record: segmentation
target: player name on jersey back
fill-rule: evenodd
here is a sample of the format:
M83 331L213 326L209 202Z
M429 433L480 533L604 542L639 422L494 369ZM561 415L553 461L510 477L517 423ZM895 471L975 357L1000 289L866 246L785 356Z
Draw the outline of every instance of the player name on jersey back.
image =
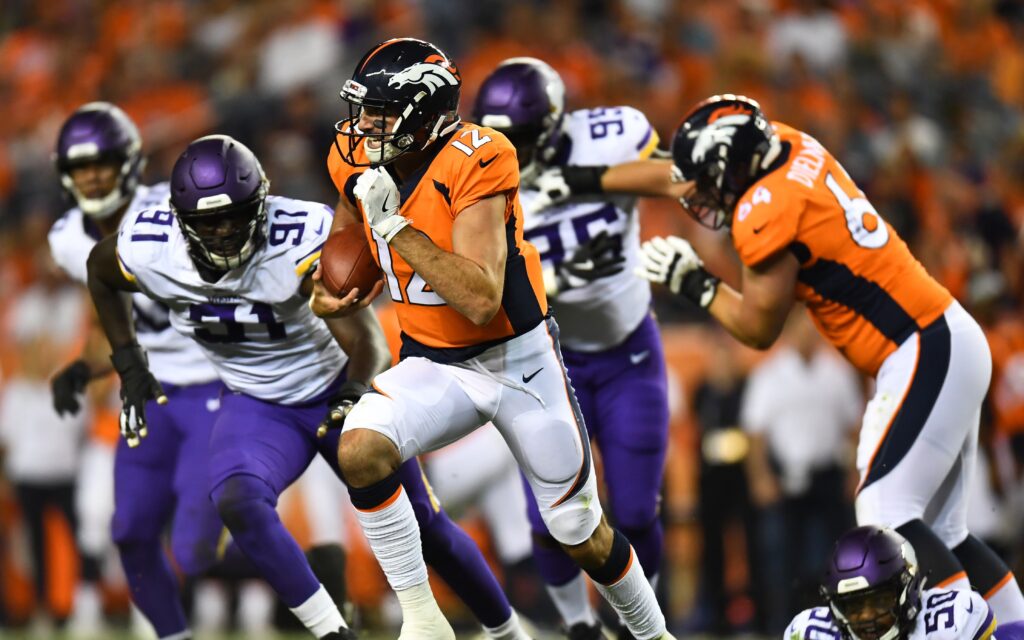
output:
M325 323L309 310L307 298L299 291L303 279L315 266L332 224L333 210L323 204L272 196L267 198L266 240L245 265L227 272L214 284L203 280L188 253L187 241L169 210L157 208L137 212L121 229L117 246L119 263L126 277L135 281L142 291L168 307L173 328L196 342L213 364L222 380L231 390L287 405L303 403L323 394L338 377L347 360Z
M971 591L931 589L924 592L921 597L921 607L914 625L908 635L908 640L987 640L996 629L996 621L987 603L981 595ZM842 636L829 607L816 607L804 611L796 616L785 631L783 640L841 640Z
M169 319L169 309L141 294L132 294L133 314L138 343L147 351L150 369L161 382L182 386L211 382L217 378L216 372L202 351L190 340L173 329ZM55 261L71 278L84 285L87 280L87 259L94 246L102 237L94 222L76 207L66 212L53 226L48 236L51 252ZM138 211L154 207L168 208L169 183L159 183L151 186L139 186L122 219L122 226Z

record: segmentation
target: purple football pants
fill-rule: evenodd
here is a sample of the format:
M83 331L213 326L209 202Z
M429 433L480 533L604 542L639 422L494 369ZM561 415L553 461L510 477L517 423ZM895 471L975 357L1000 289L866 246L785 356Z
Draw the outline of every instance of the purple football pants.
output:
M112 538L118 549L134 603L152 624L161 638L185 631L187 623L179 592L179 583L167 560L161 537L169 522L171 550L178 567L188 576L202 574L216 562L217 541L223 526L209 497L207 477L208 445L217 412L222 385L218 382L182 387L163 383L169 402L162 406L150 401L146 407L148 435L137 448L129 448L124 439L119 440L114 465L115 512L112 523Z
M663 349L657 325L649 314L638 327L622 344L602 352L577 352L563 347L562 355L591 439L600 450L607 492L609 516L614 526L629 539L646 574L650 577L659 571L663 550L663 530L657 514L666 454L669 421L666 372ZM528 514L534 534L534 557L539 572L549 585L560 586L575 578L580 569L550 537L527 484Z
M340 430L331 431L323 439L316 438L316 429L327 413L327 396L299 406L284 406L242 394L225 392L210 443L210 495L238 547L245 553L290 609L299 606L315 593L320 586L299 546L285 529L275 509L278 495L303 472L317 452L325 458L340 479L337 458ZM465 602L484 625L499 626L512 615L509 603L475 543L431 500L417 461L413 458L398 471L419 523L425 559Z

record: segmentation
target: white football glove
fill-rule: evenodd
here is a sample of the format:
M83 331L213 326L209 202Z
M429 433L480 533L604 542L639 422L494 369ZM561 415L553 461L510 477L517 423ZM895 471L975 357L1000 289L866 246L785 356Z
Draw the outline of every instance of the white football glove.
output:
M643 243L641 249L642 264L634 270L636 274L654 283L666 285L673 294L685 296L703 308L707 308L711 303L716 293L719 280L704 269L703 263L689 242L676 236L670 236L666 238L656 237Z
M379 167L368 170L361 174L357 180L353 191L355 196L360 202L371 229L389 243L400 230L412 222L399 213L400 197L398 188L393 179L384 167Z

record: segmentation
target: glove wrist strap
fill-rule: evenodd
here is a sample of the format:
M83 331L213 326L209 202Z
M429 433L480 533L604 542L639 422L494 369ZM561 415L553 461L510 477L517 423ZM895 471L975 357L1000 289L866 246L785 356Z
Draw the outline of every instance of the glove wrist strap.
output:
M373 225L373 230L388 243L405 227L411 224L411 220L400 215L396 214L387 218L384 220Z
M137 342L134 342L114 349L110 359L114 368L120 375L137 367L147 368L148 362L145 352Z
M705 309L709 307L715 296L721 279L709 273L702 265L691 271L684 276L680 287L680 293L695 304Z
M608 169L608 165L590 166L576 166L570 165L563 167L562 172L563 179L573 195L590 194L599 194L604 193L601 182L601 178Z

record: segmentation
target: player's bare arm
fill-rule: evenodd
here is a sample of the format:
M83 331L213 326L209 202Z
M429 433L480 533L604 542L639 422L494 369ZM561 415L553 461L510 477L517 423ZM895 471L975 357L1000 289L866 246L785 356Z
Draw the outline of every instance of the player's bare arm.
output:
M652 158L631 161L609 166L575 166L553 167L546 170L533 181L532 187L544 195L540 204L546 206L563 201L574 196L609 194L625 194L647 197L662 197L678 199L685 197L693 188L693 182L683 180L669 159ZM538 207L536 203L530 206Z
M601 188L606 193L626 193L639 196L662 197L677 199L686 195L693 185L692 181L684 181L672 171L672 161L667 159L647 159L633 161L611 166L601 175Z
M88 287L102 328L113 350L134 343L136 339L135 330L131 312L131 299L123 293L139 291L137 286L126 277L119 266L116 252L117 236L111 235L98 242L91 252L87 262L88 274Z
M346 371L346 379L357 381L367 386L374 376L388 368L391 361L391 355L380 323L373 311L367 308L368 304L361 300L352 306L353 311L341 317L324 317L324 320L338 344L350 356ZM306 295L316 287L323 289L318 276L320 267L303 280L301 291Z
M687 298L710 313L736 338L748 346L759 349L768 349L780 335L795 296L795 287L799 265L795 257L787 251L781 251L763 260L753 267L744 267L741 286L739 291L722 282L705 269L701 260L689 242L679 237L671 236L666 238L656 237L642 244L643 264L635 272L652 282L666 285L675 294Z
M453 225L453 252L448 252L438 247L427 236L412 229L404 229L393 238L391 245L447 304L479 326L487 324L495 315L500 307L504 283L504 267L507 255L507 241L505 235L504 216L507 200L506 194L499 194L476 202L460 212Z
M723 282L719 284L717 293L707 310L736 338L748 346L758 349L766 349L772 346L781 333L794 299L795 286L799 264L794 256L788 252L780 252L752 268L743 267L741 290L737 291Z
M137 342L129 297L124 293L138 291L137 286L122 272L117 255L117 235L111 235L97 243L91 252L87 262L89 290L102 327L112 348L111 361L121 380L121 397L123 405L119 421L121 432L131 448L139 445L140 439L146 436L145 403L149 400L155 400L161 404L167 403L167 399L159 383L150 372L145 354Z

